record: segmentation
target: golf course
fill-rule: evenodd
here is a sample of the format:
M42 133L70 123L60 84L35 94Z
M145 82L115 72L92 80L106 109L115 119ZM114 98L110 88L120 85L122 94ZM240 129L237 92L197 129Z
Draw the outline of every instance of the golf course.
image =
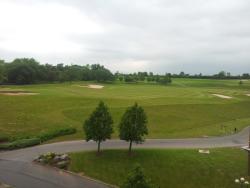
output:
M174 78L172 84L168 86L151 83L128 83L116 82L108 84L85 82L72 82L49 84L17 85L6 85L0 86L0 112L1 116L0 129L0 133L10 137L19 138L32 137L45 131L61 128L73 127L78 130L75 134L59 137L49 141L50 142L81 139L85 138L82 127L84 122L95 108L100 100L104 101L108 106L114 120L114 132L111 138L118 138L118 126L122 115L128 106L132 105L136 102L144 108L148 118L148 127L149 133L146 138L181 138L202 137L219 136L231 134L242 129L250 124L250 81L245 80L243 84L239 85L239 80L220 80L198 79L188 79Z

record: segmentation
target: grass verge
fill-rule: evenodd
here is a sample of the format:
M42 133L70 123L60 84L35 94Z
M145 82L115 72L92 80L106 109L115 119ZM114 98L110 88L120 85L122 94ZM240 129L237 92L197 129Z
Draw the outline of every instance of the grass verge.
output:
M247 157L245 152L237 148L224 148L220 149L212 149L210 154L202 154L198 153L198 150L192 149L169 149L165 150L161 149L139 149L134 151L134 155L132 157L128 157L126 150L108 150L103 152L101 156L97 157L95 152L88 152L70 153L71 161L72 159L69 169L74 172L78 173L82 173L87 176L98 179L111 184L120 185L125 179L129 171L133 168L136 163L138 163L144 168L146 175L152 179L153 183L163 188L191 188L195 187L210 188L227 188L236 187L234 180L236 178L247 175Z

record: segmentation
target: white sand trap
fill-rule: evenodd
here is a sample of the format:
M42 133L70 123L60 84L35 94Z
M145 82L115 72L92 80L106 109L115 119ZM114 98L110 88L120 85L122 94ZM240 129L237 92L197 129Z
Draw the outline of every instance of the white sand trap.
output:
M95 89L101 89L105 86L99 85L88 85L88 88Z
M246 94L246 96L250 96L250 94Z
M78 87L82 87L94 89L101 89L105 86L99 85L77 85Z
M218 94L211 94L220 98L227 99L231 99L232 97L224 95Z
M40 93L36 93L21 91L16 91L4 90L6 91L2 90L0 92L1 95L14 96L30 95L36 95Z
M205 150L199 149L199 151L197 152L204 154L210 154L210 151L209 150Z

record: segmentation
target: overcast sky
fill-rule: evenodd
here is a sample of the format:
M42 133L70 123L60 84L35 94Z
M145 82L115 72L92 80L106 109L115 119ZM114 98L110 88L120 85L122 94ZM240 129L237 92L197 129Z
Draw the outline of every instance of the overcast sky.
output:
M244 0L0 0L0 59L10 61L18 57L33 57L41 63L87 64L99 63L104 65L113 71L127 72L144 71L152 71L156 73L170 72L175 73L179 72L212 74L222 70L228 71L236 74L250 71L250 0Z

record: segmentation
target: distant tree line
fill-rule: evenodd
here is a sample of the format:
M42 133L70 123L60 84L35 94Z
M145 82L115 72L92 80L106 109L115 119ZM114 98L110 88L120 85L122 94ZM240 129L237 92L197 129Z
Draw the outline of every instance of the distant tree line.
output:
M250 79L250 74L248 73L244 73L241 75L233 75L229 72L224 71L220 71L219 73L212 75L203 75L202 73L198 74L187 74L182 71L178 74L172 74L172 77L175 78L191 78L208 79Z
M165 84L169 84L172 82L172 78L182 78L211 79L250 79L250 74L248 73L244 73L241 75L232 75L231 73L223 71L221 71L217 74L211 75L203 75L202 73L198 74L187 74L182 71L178 74L175 74L167 73L164 75L154 74L151 72L139 72L131 74L125 74L117 72L114 75L116 80L118 80L122 82L134 83L137 82L146 82L150 83L150 82L154 83Z
M115 79L121 81L129 83L140 82L149 82L163 84L170 84L172 81L171 77L172 77L170 73L166 73L165 75L160 75L156 74L155 76L152 72L146 73L148 72L141 72L130 74L124 74L117 72L115 74Z
M139 72L131 74L125 74L117 72L113 75L110 70L99 64L85 65L69 65L59 64L55 65L47 64L41 64L32 58L19 58L7 63L3 60L0 60L0 84L22 84L43 83L54 82L77 81L92 81L103 82L112 81L116 80L121 82L132 83L140 82L155 83L166 85L172 83L172 78L187 78L210 79L250 79L250 73L245 73L241 75L231 75L229 72L221 71L217 74L212 75L194 74L187 74L182 71L178 74L173 74L167 73L163 75L155 74L152 72Z
M0 83L17 84L27 84L47 82L57 82L74 81L78 81L82 80L87 81L96 81L100 82L113 81L115 76L107 69L103 66L98 64L88 65L83 66L77 65L65 65L61 64L53 65L47 64L43 65L38 62L34 59L24 58L16 59L9 63L7 63L0 59Z

